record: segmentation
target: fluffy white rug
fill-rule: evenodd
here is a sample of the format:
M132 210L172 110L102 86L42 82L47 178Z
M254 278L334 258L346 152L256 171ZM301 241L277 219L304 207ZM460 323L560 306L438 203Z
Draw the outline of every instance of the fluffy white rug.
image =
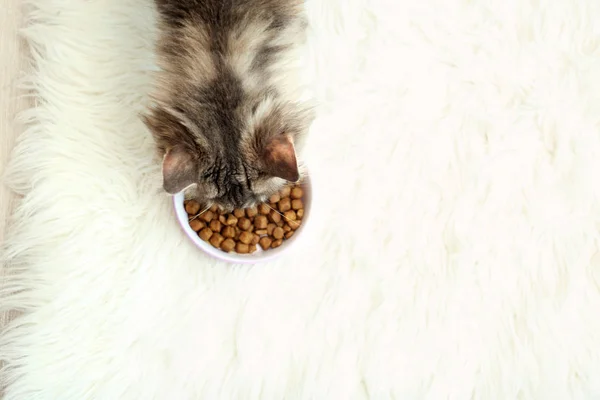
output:
M152 162L152 141L137 115L147 103L154 32L151 0L29 0L34 7L26 34L33 47L37 70L31 79L40 103L24 116L32 123L14 152L8 181L23 197L4 255L13 273L1 307L25 312L1 337L0 358L6 362L7 400L156 399L600 399L600 200L600 2L593 0L422 0L314 0L307 2L312 26L306 72L322 107L305 156L317 181L317 220L304 249L265 266L243 267L216 263L191 246L175 221L169 199L160 192L159 170Z

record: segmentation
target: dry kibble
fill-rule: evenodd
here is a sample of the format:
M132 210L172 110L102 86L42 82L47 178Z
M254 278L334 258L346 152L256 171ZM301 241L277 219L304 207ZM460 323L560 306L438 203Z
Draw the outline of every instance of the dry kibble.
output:
M236 243L233 239L229 238L226 238L221 244L221 249L226 252L229 252L235 249Z
M294 221L298 218L296 218L296 214L293 210L289 210L284 213L284 215L285 219L289 221Z
M276 211L274 210L273 209L269 215L269 220L272 222L277 224L277 223L281 221L281 215Z
M245 254L249 253L249 245L241 242L238 242L236 245L236 252L241 254Z
M214 232L220 232L222 228L222 225L220 221L216 219L213 219L210 223L209 225L210 229Z
M245 244L250 244L254 238L254 234L244 231L242 232L241 232L239 237L239 241Z
M283 198L285 199L281 199L278 203L278 208L280 212L286 212L291 209L291 202L290 198Z
M284 235L284 231L283 228L279 227L278 227L274 229L273 234L272 236L276 239L282 239Z
M296 230L300 227L300 223L297 221L289 221L288 224L292 230Z
M209 242L212 246L225 252L234 252L240 254L250 254L256 252L259 245L263 252L280 247L284 241L292 238L301 224L305 212L303 199L304 193L301 187L295 186L287 186L269 198L269 202L245 209L236 209L229 213L222 211L215 204L198 216L198 213L204 209L203 205L194 200L187 201L183 204L187 213L198 217L188 221L190 226L202 240Z
M266 229L268 224L268 220L266 216L262 215L259 215L255 217L254 222L254 226L258 229Z
M264 237L260 239L259 244L262 248L263 250L267 250L270 247L272 243L272 239L268 237Z
M198 219L195 219L191 221L190 220L189 224L192 229L196 232L198 232L202 229L206 227L206 224L202 221Z
M207 241L210 239L213 234L213 231L208 228L204 228L199 232L199 236L202 240Z
M201 215L200 216L201 219L207 223L209 223L214 219L215 215L212 211L209 210L207 211Z
M291 192L291 187L289 186L285 186L280 192L280 194L281 198L285 198L290 196Z
M242 230L246 231L247 230L251 227L252 224L250 220L244 217L240 218L239 218L237 226Z
M229 238L235 238L236 234L236 231L234 227L230 226L225 226L222 231L221 233L224 237Z
M195 215L199 212L201 207L199 203L198 202L194 200L191 200L186 203L185 208L186 212L191 215Z
M239 218L237 219L244 217L245 215L245 211L242 209L235 209L233 213L235 217Z
M291 190L291 194L290 195L292 199L301 199L303 196L303 190L299 187L295 187Z
M225 239L220 233L216 233L216 231L210 238L209 240L211 244L215 247L219 248L221 244Z
M277 207L281 212L285 212L291 209L292 207L292 202L289 197L284 198L286 199L282 199L277 203Z
M273 194L269 199L270 203L277 203L279 202L281 198L279 194Z
M293 199L291 203L291 208L294 210L298 210L303 208L303 203L301 199Z

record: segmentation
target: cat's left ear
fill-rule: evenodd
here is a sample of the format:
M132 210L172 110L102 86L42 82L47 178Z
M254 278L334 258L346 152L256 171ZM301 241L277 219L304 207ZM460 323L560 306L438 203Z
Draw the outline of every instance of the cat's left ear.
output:
M286 133L272 138L265 145L262 156L265 167L265 172L272 176L281 178L291 182L297 182L300 177L299 170L297 162L296 153L292 137Z

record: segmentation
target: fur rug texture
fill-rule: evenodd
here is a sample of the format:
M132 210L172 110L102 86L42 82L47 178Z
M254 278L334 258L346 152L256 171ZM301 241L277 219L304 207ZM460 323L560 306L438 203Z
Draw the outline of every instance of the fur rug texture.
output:
M153 142L137 115L147 105L153 61L154 13L151 0L32 0L26 33L36 67L29 84L37 93L37 106L22 115L29 125L14 152L6 181L23 197L2 255L12 275L2 290L2 309L22 311L0 337L0 359L5 362L6 400L382 399L600 399L600 240L600 2L559 0L311 0L306 3L311 23L304 71L320 109L304 157L315 181L315 213L304 246L269 264L250 266L227 265L209 258L191 245L176 222L169 197L161 191L160 169L153 158Z

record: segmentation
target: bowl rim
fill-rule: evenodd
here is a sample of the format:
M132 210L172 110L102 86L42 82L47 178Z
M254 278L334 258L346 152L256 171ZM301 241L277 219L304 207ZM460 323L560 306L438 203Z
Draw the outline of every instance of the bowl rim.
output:
M303 240L306 225L310 224L310 217L313 199L314 195L313 190L313 186L309 177L306 177L301 185L305 192L303 200L308 199L304 203L304 208L305 212L301 226L295 232L294 236L289 241L285 240L279 248L264 251L259 247L256 253L246 255L235 253L227 253L214 247L201 239L196 232L191 229L188 220L188 215L184 207L184 201L185 195L183 191L173 195L173 206L177 219L182 230L195 246L210 256L219 260L235 264L255 264L270 261L298 247L298 243Z

